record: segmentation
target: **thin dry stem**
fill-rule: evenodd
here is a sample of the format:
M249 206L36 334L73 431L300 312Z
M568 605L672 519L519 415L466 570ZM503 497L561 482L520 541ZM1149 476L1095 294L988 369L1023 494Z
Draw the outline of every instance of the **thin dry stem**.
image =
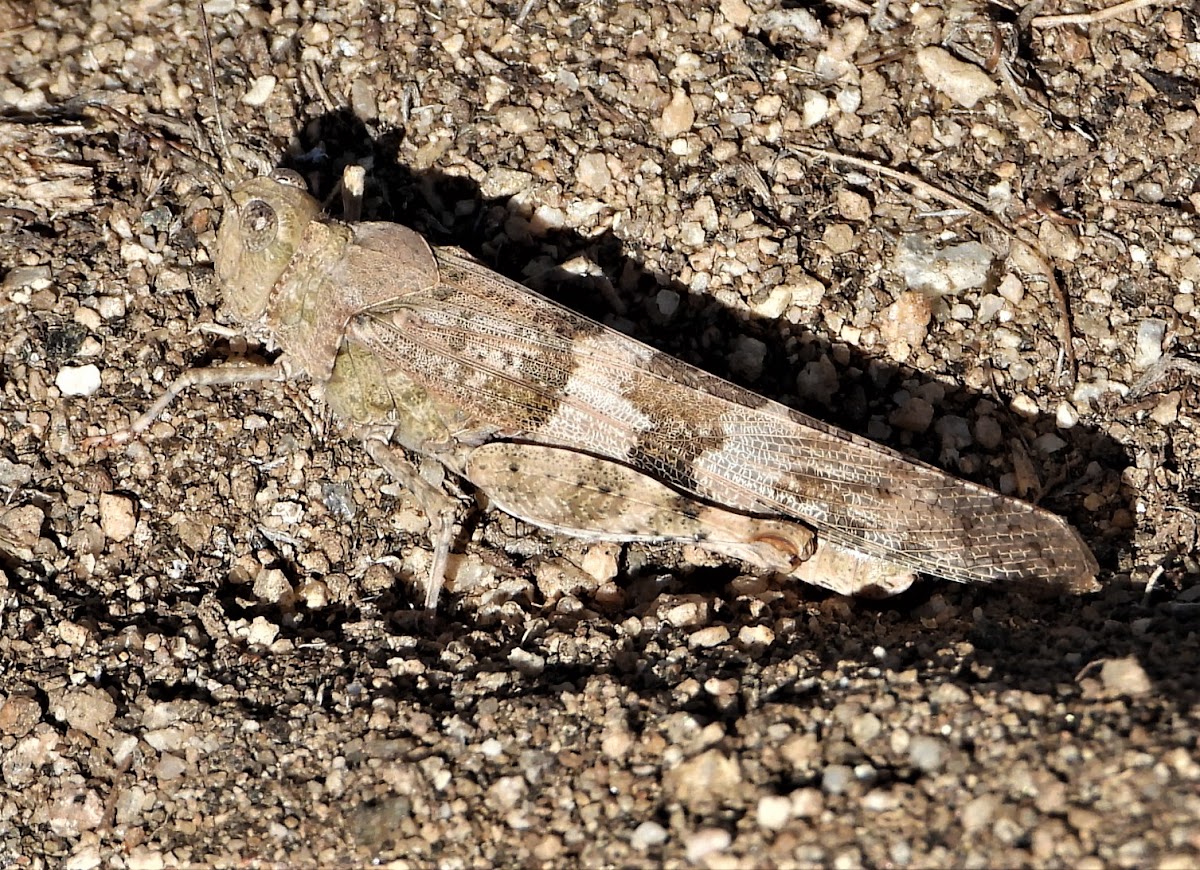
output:
M1111 19L1123 14L1162 3L1169 5L1162 0L1125 0L1112 6L1091 12L1067 14L1038 16L1033 18L1030 23L1033 27L1044 28L1073 25L1084 27Z

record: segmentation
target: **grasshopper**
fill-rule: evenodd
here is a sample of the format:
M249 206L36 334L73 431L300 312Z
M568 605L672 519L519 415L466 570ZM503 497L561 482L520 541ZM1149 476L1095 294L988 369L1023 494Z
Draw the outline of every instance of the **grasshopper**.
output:
M325 402L375 461L411 490L429 517L433 550L425 603L436 606L461 507L458 499L421 478L407 454L430 457L486 495L493 506L544 530L596 541L690 541L710 551L844 593L891 594L908 587L917 572L964 583L1040 581L1078 592L1095 590L1096 561L1076 531L1057 515L946 473L727 382L586 318L486 268L459 248L431 246L419 233L396 223L328 220L296 172L281 170L242 183L228 194L213 257L228 309L246 328L282 350L276 364L195 369L183 373L155 403L125 430L88 441L113 446L139 435L189 387L309 378L320 388Z

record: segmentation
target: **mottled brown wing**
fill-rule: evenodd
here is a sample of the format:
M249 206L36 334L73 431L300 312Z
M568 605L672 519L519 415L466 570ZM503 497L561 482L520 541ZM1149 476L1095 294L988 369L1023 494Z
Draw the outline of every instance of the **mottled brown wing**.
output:
M684 492L738 511L795 519L813 526L830 541L910 569L961 582L1042 580L1082 591L1094 588L1095 560L1076 532L1061 518L822 423L699 370L581 316L482 267L452 249L438 249L441 283L431 291L413 294L388 307L367 310L350 325L356 337L444 401L509 437L566 447L623 462Z

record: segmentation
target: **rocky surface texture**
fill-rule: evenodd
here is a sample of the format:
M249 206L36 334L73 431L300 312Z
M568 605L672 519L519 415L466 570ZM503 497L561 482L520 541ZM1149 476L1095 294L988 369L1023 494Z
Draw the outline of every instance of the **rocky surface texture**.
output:
M1196 379L1196 315L1200 37L1194 12L1144 2L1122 15L1065 23L1039 16L1069 10L839 1L796 10L764 2L526 3L208 3L212 64L194 3L2 1L0 25L0 866L115 867L407 864L484 865L1194 866L1200 858ZM886 603L850 600L743 572L686 548L580 546L483 511L464 530L437 619L420 615L418 582L428 561L424 516L329 419L304 383L189 393L138 443L89 454L82 439L123 426L186 367L271 354L224 316L209 257L222 202L201 161L229 181L280 163L300 170L328 195L346 162L367 167L367 216L405 222L586 313L781 401L1069 517L1098 554L1103 591L1079 599L927 582Z

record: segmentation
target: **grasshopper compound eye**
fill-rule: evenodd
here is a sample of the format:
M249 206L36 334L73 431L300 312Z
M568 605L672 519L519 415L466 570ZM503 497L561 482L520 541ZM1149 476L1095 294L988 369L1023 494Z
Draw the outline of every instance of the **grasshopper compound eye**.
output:
M268 203L261 199L255 199L246 204L241 210L241 230L243 243L247 251L252 252L261 251L274 241L277 235L278 221L276 210Z

